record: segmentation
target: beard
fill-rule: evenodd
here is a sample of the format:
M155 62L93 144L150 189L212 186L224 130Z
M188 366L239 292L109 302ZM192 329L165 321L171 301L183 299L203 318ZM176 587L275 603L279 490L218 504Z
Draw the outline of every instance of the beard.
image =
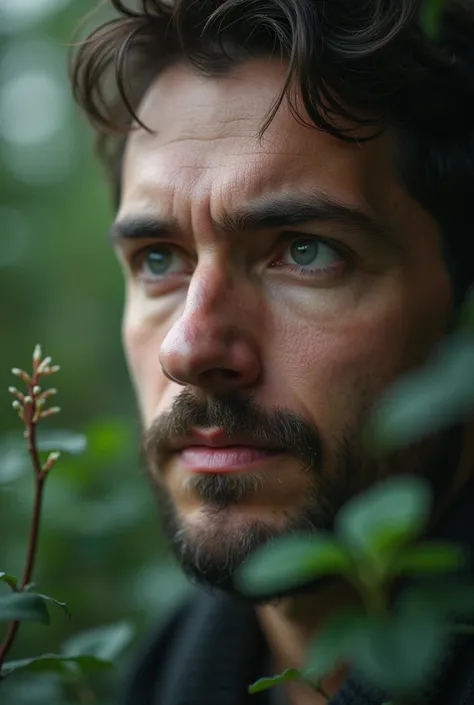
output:
M185 388L175 400L170 411L158 418L142 435L140 454L145 463L160 505L163 529L174 553L186 575L195 583L236 593L235 574L256 549L280 537L299 532L332 531L337 512L348 500L378 481L396 474L413 473L429 478L435 498L442 496L450 482L449 468L455 467L460 450L459 428L453 428L411 448L395 452L381 459L369 454L363 442L366 418L371 406L367 401L358 421L331 443L331 448L324 448L318 430L301 417L288 409L276 408L270 412L257 406L251 394L239 391L204 397ZM169 445L172 440L184 436L196 427L206 428L218 427L230 435L243 435L272 447L280 447L299 460L299 471L306 474L307 486L304 499L296 508L284 510L284 520L277 525L256 517L233 523L230 513L254 496L265 491L265 476L256 472L214 473L192 473L185 481L186 490L198 497L206 521L197 526L189 526L182 518L163 477L163 469L170 456ZM286 591L265 595L253 600L256 605L286 596L314 592L319 584L319 579Z

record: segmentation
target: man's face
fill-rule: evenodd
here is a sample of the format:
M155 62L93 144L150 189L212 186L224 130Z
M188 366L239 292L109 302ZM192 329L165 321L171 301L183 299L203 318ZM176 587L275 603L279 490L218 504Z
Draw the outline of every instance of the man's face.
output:
M440 439L377 463L362 450L361 434L364 418L380 392L404 371L422 361L444 334L451 311L451 290L433 219L405 192L394 170L394 143L389 135L366 143L348 143L297 122L285 102L261 140L258 133L269 108L284 82L284 69L277 61L261 59L245 63L222 78L203 78L184 66L173 67L157 78L140 106L139 117L153 132L138 129L129 138L123 168L123 193L115 230L117 249L125 270L127 294L123 328L124 345L140 408L148 467L164 507L167 531L185 568L201 579L227 586L230 576L257 544L289 530L328 527L345 499L388 473L413 471L431 474Z

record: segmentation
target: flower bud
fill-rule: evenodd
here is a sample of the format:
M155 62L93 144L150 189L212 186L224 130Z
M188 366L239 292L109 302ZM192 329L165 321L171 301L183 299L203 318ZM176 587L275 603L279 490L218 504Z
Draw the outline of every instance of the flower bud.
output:
M37 395L41 393L41 387L37 385L33 387L33 394Z
M25 404L30 404L32 403L32 399L31 396L25 396L24 401Z
M44 400L51 396L56 395L58 392L58 390L54 388L51 388L41 393L39 400Z
M21 403L17 400L15 400L14 402L13 400L12 407L16 410L18 410L22 408L22 407Z
M43 373L45 369L49 366L53 358L49 357L45 357L39 365L37 369L37 373L39 374Z
M42 468L42 471L47 472L53 467L55 463L61 455L60 452L51 452Z
M48 409L47 409L40 414L41 418L45 418L49 416L54 415L60 412L62 408L58 407L52 407Z
M12 374L19 377L24 381L28 383L30 382L30 378L28 374L22 370L18 368L12 368L11 373L12 371Z
M40 359L41 359L42 353L41 347L38 343L34 348L33 359L33 363L39 363Z
M15 395L20 402L24 403L25 399L25 397L19 390L14 387L9 387L8 390L10 393Z
M49 366L45 368L41 371L41 374L45 376L51 375L59 371L60 367L57 365L53 365L55 366Z

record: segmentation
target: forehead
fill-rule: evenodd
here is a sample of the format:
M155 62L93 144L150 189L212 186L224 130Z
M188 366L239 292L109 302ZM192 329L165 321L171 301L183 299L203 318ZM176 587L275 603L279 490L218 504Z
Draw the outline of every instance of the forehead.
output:
M221 196L225 192L231 201L241 201L273 191L314 188L315 184L345 201L355 200L358 206L366 197L371 174L376 168L380 179L390 170L386 140L379 139L363 145L347 143L318 130L298 124L285 101L262 138L260 132L264 119L284 83L284 66L275 60L252 60L221 77L202 77L188 67L180 65L171 67L158 77L148 91L139 109L139 116L153 133L141 129L131 132L125 153L123 179L123 198L124 202L139 201L142 208L150 198L156 204L158 195L162 204L178 192L195 200L210 194L217 186Z

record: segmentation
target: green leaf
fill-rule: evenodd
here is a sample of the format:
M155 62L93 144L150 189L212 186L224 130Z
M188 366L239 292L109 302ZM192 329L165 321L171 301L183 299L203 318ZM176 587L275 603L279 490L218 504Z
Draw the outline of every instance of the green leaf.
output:
M348 608L328 618L317 635L312 641L308 654L307 663L303 671L303 676L317 683L325 676L339 663L349 657L357 646L357 642L364 627L366 617L362 611Z
M61 651L67 656L91 655L99 659L111 662L117 658L131 642L135 634L135 629L129 622L121 621L120 622L80 632L67 640L63 645Z
M16 592L6 596L0 597L0 621L34 621L49 624L49 616L47 608L43 599L38 595L31 593Z
M350 559L330 534L302 534L285 537L276 540L256 551L241 569L237 577L237 582L240 588L249 594L258 594L269 590L276 591L305 582L317 576L350 573L353 567Z
M424 0L421 10L421 25L424 32L429 38L434 39L437 37L442 13L446 0Z
M37 583L33 582L29 582L31 583L27 583L23 588L24 591L26 592L30 592L36 588L37 587Z
M43 654L41 656L6 662L3 667L1 672L2 676L7 676L18 670L23 670L47 672L54 672L62 674L93 671L100 670L109 669L114 666L111 662L97 658L93 656L85 656L69 657L58 654Z
M430 492L427 482L417 476L395 476L380 482L364 493L353 498L342 507L336 519L335 531L342 541L353 553L355 557L369 558L378 569L386 568L395 550L419 533L426 523L430 506Z
M465 564L466 558L465 554L461 547L452 544L441 542L428 542L415 546L411 546L404 549L402 553L396 557L391 567L391 572L395 575L416 575L432 573L443 573L447 571L453 571L460 568Z
M422 610L426 607L435 612L439 619L447 623L459 618L465 618L469 616L474 616L474 585L456 580L447 581L442 579L425 584L418 584L406 589L402 594L399 601L402 611L415 612Z
M286 682L297 680L302 678L302 675L300 671L296 669L286 669L283 673L270 677L265 677L258 680L256 682L249 686L248 691L251 695L271 688Z
M354 666L364 677L378 687L397 696L402 695L410 695L418 691L431 676L438 665L445 645L446 633L442 621L437 618L436 614L422 608L419 612L407 616L398 614L391 618L372 620L361 633L353 657Z
M379 687L396 696L412 694L424 686L438 667L445 650L449 633L453 631L452 619L468 615L474 615L474 586L443 580L436 583L413 586L405 590L397 601L394 612L390 617L368 620L354 651L354 666L368 679Z
M4 572L0 572L0 581L4 582L10 586L16 588L16 587L18 583L18 579L16 576L8 575L8 574Z
M87 449L87 437L83 434L68 430L63 430L57 429L43 432L38 431L38 441L37 446L40 451L61 451L76 456L83 454Z
M406 375L392 386L381 399L370 420L367 430L367 440L373 450L385 452L414 443L437 431L450 426L455 422L461 420L474 409L474 334L462 331L453 336L444 344L439 352L424 368Z
M44 600L53 603L62 608L68 618L70 618L71 614L67 606L67 604L49 596L43 594L39 594L37 595L43 599Z

